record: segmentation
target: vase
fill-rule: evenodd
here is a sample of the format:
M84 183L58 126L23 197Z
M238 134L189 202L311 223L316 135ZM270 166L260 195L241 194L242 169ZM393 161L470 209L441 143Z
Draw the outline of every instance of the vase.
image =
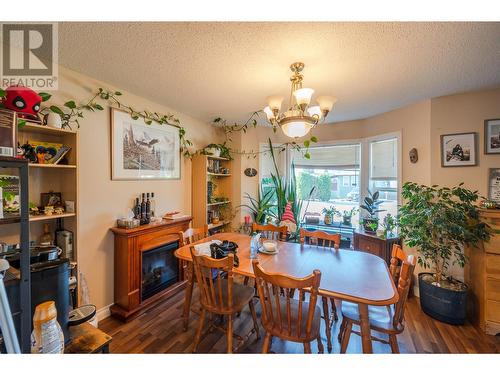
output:
M58 114L51 112L47 115L47 119L46 122L48 127L61 129L62 127L62 122L61 118Z
M325 215L324 220L324 224L327 225L331 225L332 219L333 218L329 215Z

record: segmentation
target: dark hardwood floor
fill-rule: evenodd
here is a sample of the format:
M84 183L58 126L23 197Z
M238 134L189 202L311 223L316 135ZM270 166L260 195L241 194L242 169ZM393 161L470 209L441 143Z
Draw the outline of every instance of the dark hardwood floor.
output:
M184 293L182 292L147 311L128 323L123 323L111 317L100 322L99 327L114 338L109 349L112 353L190 353L193 339L198 322L198 315L192 311L188 332L183 331L181 318ZM418 298L414 297L408 301L406 313L406 329L398 338L401 353L500 353L500 337L486 335L470 324L459 326L448 325L434 320L421 311ZM220 331L214 330L203 338L199 347L200 353L224 353L226 349L226 339ZM303 353L303 345L281 341L274 337L271 350L276 353ZM243 336L250 331L252 324L249 309L245 308L240 317L235 320L235 332ZM254 335L242 349L241 353L260 353L263 338L256 342ZM352 335L347 353L361 353L361 339L356 335ZM340 346L336 339L341 320L334 324L332 336L334 340L332 353L339 353ZM374 353L390 353L390 346L374 341L373 346ZM197 311L200 305L196 301L191 309ZM317 343L313 342L312 350L317 353ZM196 289L192 301L199 300ZM321 331L325 348L324 327L322 326ZM257 303L257 313L260 318L260 303Z

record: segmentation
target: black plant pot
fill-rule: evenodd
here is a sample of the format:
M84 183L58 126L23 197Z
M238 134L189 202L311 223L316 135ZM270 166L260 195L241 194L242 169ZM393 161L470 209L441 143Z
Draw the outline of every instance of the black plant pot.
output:
M433 275L429 273L420 273L418 276L420 299L420 304L422 309L425 313L438 320L447 323L455 325L461 325L465 323L466 313L467 290L457 291L446 289L432 284L431 282L423 280L423 275Z
M376 233L376 230L378 229L373 230L371 227L372 222L373 223L377 224L377 229L378 227L378 218L363 218L363 227L365 232L372 233Z
M346 225L351 226L352 224L352 217L350 216L343 216L343 224Z

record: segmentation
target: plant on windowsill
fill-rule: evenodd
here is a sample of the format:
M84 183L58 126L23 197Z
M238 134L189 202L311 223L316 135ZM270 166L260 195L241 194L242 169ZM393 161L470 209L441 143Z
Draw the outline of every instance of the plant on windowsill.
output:
M477 191L471 191L463 187L463 183L451 188L435 186L431 187L410 182L403 184L402 195L405 202L399 211L400 215L399 220L400 235L408 246L418 249L418 263L424 268L431 268L433 273L420 273L418 278L419 282L420 301L423 311L436 319L453 324L463 324L466 316L466 307L467 285L447 274L450 265L456 264L463 268L467 260L464 250L464 245L474 249L481 241L488 241L490 237L490 227L479 220L479 212L476 203L480 197Z
M358 212L360 210L356 207L354 207L349 210L344 210L342 214L343 224L346 225L351 226L352 224L352 216Z
M391 237L395 233L393 233L396 228L398 224L398 217L392 216L389 212L384 218L382 221L381 225L384 231L381 237L385 239Z
M379 191L375 191L372 195L370 189L367 189L369 195L364 198L364 204L360 205L360 208L364 209L368 215L362 218L361 222L365 231L370 233L374 233L377 231L379 222L378 213L380 212L384 212L385 210L379 208L382 203L379 199Z
M340 212L332 205L329 207L327 207L323 208L322 212L325 216L324 217L324 224L327 225L331 225L333 220L334 216L340 216Z

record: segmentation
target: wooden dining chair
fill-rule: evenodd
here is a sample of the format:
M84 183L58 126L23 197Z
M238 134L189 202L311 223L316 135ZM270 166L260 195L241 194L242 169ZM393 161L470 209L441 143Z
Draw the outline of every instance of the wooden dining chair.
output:
M236 352L250 335L255 333L258 340L260 337L256 314L252 299L254 292L253 288L239 284L233 282L233 275L234 255L230 253L228 257L220 259L216 259L203 255L197 255L194 246L189 249L193 260L194 270L200 291L200 302L202 307L199 324L195 337L193 347L193 353L195 353L199 344L207 313L225 316L227 317L227 328L225 329L215 324L210 319L210 330L216 328L221 330L226 333L227 339L227 353L233 353L233 336L237 338L240 342L236 348ZM242 310L248 304L253 320L253 328L246 337L242 337L233 333L233 315Z
M397 285L399 278L402 263L406 260L408 256L403 250L401 246L397 244L393 244L389 269L394 282Z
M190 313L192 296L194 284L196 281L193 270L192 266L192 262L183 262L182 267L185 276L188 281L185 293L185 297L183 309L183 327L184 331L187 331L189 322L189 317ZM208 237L208 225L204 225L203 227L195 228L190 228L185 231L179 231L179 247L185 246Z
M268 353L272 343L272 337L276 336L282 339L303 344L305 353L311 353L311 341L317 340L319 353L323 353L323 346L321 341L320 332L321 311L316 305L321 276L320 270L314 270L312 274L303 278L294 278L287 275L266 273L255 258L252 262L259 296L262 307L262 324L266 333L261 353ZM292 299L291 291L299 289L299 300ZM307 303L304 297L306 287L310 297ZM279 290L285 290L284 296Z
M370 329L388 335L388 341L372 336L371 339L377 341L390 345L392 353L399 353L399 348L396 335L404 332L404 312L410 286L416 261L412 254L403 261L397 287L399 298L397 303L388 309L384 306L369 306L368 311L369 315ZM348 345L351 333L360 334L359 332L351 330L354 324L359 326L360 322L358 309L358 305L350 302L342 302L342 313L343 321L340 329L341 335L340 339L341 343L340 353L345 353Z
M321 231L311 231L301 228L299 234L300 242L301 246L307 245L318 246L330 251L333 247L334 251L339 249L341 237L340 234L331 234ZM330 353L333 347L331 338L332 320L338 321L338 316L334 298L329 298L322 296L323 318L325 321L325 328L327 340L327 348ZM332 312L332 316L330 316L328 301L329 300Z
M283 226L279 227L272 224L260 225L262 224L252 223L252 232L262 233L262 237L270 240L274 240L278 241L282 240L286 240L287 231L287 227Z

